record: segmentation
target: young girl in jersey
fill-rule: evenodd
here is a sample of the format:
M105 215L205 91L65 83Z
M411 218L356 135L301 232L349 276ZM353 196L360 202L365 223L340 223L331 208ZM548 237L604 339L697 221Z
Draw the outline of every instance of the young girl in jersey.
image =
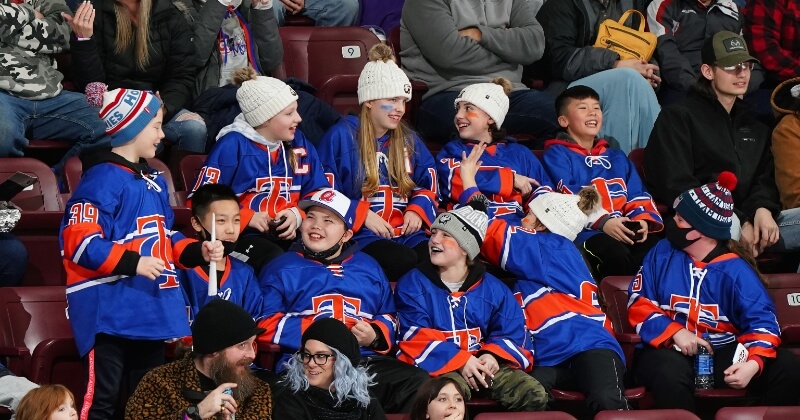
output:
M714 358L714 388L747 389L751 395L759 398L759 405L797 405L800 382L800 364L795 356L785 349L779 348L781 340L775 307L765 288L751 251L738 241L730 239L734 205L731 192L735 187L737 179L731 172L722 172L716 182L685 191L674 200L675 224L667 224L667 239L659 242L646 257L640 270L629 286L629 321L642 338L643 348L636 354L634 377L653 394L656 408L679 408L694 411L694 357L701 345L709 350ZM744 360L733 360L739 343L748 350ZM708 333L708 340L701 337Z
M438 200L433 158L420 138L402 122L406 104L411 97L411 87L409 79L395 63L391 48L383 44L376 44L369 52L370 61L366 64L359 77L358 96L361 107L360 114L345 116L327 132L319 144L319 154L331 185L359 204L359 213L367 215L363 225L357 222L355 239L363 251L377 260L385 271L389 280L394 281L416 265L418 261L427 259L426 230L434 220Z
M258 75L251 69L235 95L243 112L232 123L221 130L193 189L207 183L218 183L230 186L238 196L242 211L242 235L238 241L236 249L257 272L267 262L284 252L296 236L296 230L302 221L303 213L296 205L300 199L328 185L315 149L305 135L296 128L302 119L297 112L297 94L293 89L278 79Z
M453 379L446 376L440 376L429 380L421 387L419 391L410 415L410 420L462 420L467 419L465 400L457 382Z
M529 205L530 211L518 227L500 218L491 221L481 250L486 259L517 277L513 290L525 313L526 328L532 339L535 357L532 375L550 392L553 388L580 391L586 395L586 405L593 414L603 410L626 410L628 406L624 393L623 375L625 371L624 356L611 328L611 324L601 309L597 297L597 287L580 253L572 242L577 234L583 229L589 218L600 206L600 197L594 187L587 187L575 195L551 192L538 195ZM474 181L485 145L474 147L469 156L462 156L461 171L466 199L481 195Z
M460 137L448 142L437 156L436 162L442 201L449 208L456 206L464 190L460 174L459 164L463 153L468 154L476 144L487 144L486 153L483 157L483 165L476 177L479 189L484 192L490 201L488 210L489 218L501 217L519 220L524 216L525 206L535 194L552 190L552 184L542 165L529 149L516 143L515 139L506 137L502 125L509 107L508 93L512 85L507 79L499 78L490 83L482 83L470 85L462 90L454 102L457 110L454 122Z
M479 253L486 232L487 222L485 197L480 196L485 201L473 200L458 208L439 215L433 223L429 242L430 262L423 263L402 277L396 286L395 295L400 336L398 359L425 369L433 376L445 375L458 382L466 398L470 399L473 393L494 399L507 411L536 411L545 409L547 401L546 391L540 383L526 373L532 368L533 357L522 311L508 287L486 271L484 266L475 260Z
M78 417L72 392L63 385L53 384L43 385L30 391L22 398L15 414L15 419L20 420L77 420Z
M161 102L155 95L142 91L118 89L103 94L104 104L99 116L105 121L112 149L82 156L83 177L67 203L60 234L64 265L67 275L67 312L79 353L85 360L87 388L81 414L81 418L113 418L122 383L132 390L149 370L164 363L165 341L190 335L184 299L176 271L222 260L223 244L190 240L171 230L174 217L169 201L167 186L162 175L148 167L146 158L153 158L163 136Z

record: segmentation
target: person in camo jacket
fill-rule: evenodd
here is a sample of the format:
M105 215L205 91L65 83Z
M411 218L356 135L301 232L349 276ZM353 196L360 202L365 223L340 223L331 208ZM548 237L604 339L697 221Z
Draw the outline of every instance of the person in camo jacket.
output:
M22 156L28 144L27 137L41 139L57 139L75 143L54 169L58 174L68 158L78 155L87 148L100 145L106 138L104 125L97 114L97 110L90 107L83 94L63 90L61 82L64 77L57 69L55 60L52 55L65 51L69 44L70 28L67 22L70 12L64 0L0 0L0 61L0 108L3 112L3 117L0 121L0 157Z

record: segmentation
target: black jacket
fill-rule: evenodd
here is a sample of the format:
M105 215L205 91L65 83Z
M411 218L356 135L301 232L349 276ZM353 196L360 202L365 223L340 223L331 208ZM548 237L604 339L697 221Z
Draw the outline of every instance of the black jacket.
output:
M553 93L564 89L568 83L599 72L613 68L614 61L619 60L619 55L609 49L592 47L595 41L600 20L591 7L591 2L597 0L559 0L555 1L545 1L536 16L544 30L546 46L544 56L537 65L537 75L554 84ZM610 0L616 3L614 15L608 17L617 21L627 9L638 9L644 15L646 11L644 0ZM638 28L639 18L635 17L628 24Z
M781 208L774 176L774 161L770 150L771 140L769 128L752 117L743 101L737 99L729 115L717 98L708 97L693 89L683 101L663 109L657 119L645 151L645 178L647 189L656 201L671 206L675 198L686 190L715 181L721 171L731 171L738 177L738 183L733 192L734 208L742 223L753 219L757 209L762 207L770 210L775 217Z
M168 121L179 111L189 104L195 76L195 49L189 24L181 11L169 0L153 0L150 22L150 56L149 63L144 70L138 68L135 57L135 39L129 49L119 54L115 52L116 17L114 11L114 0L94 0L96 11L93 37L86 41L78 41L73 37L71 44L74 79L80 90L84 90L87 84L93 82L105 82L109 89L126 88L155 91L159 92L167 111L163 121Z

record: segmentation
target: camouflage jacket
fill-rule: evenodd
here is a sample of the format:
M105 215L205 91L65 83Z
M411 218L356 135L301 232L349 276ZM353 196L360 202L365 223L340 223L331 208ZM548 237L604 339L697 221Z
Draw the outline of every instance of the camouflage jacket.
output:
M64 76L56 69L55 60L47 54L59 53L69 46L70 27L60 13L71 13L64 0L27 0L17 5L10 0L0 0L0 58L0 89L19 97L34 100L51 98L59 94L62 88L61 82ZM45 18L36 20L35 10L39 11Z

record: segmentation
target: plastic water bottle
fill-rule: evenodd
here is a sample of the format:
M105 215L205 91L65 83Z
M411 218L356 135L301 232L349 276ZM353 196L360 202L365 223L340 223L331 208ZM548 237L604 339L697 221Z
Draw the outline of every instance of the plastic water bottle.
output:
M714 358L706 348L702 346L698 346L698 351L695 357L695 389L699 390L704 389L714 389ZM702 336L703 340L709 341L709 334L705 332Z
M233 394L231 388L226 388L223 392L224 394L231 395ZM231 420L235 420L235 414L231 414L230 418Z

